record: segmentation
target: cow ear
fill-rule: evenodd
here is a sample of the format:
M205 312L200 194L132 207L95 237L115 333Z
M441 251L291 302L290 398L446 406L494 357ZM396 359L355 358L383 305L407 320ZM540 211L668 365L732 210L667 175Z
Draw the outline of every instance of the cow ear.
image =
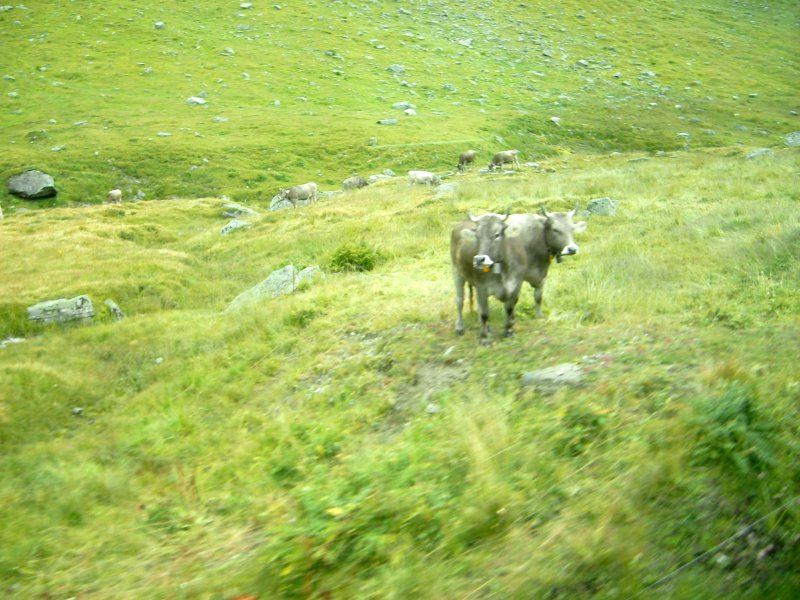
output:
M574 224L573 228L573 232L576 233L580 233L586 230L587 225L586 221L581 221L579 222Z
M478 219L478 218L473 215L472 214L472 213L468 211L467 214L468 217L470 221L474 222L472 223L477 223Z

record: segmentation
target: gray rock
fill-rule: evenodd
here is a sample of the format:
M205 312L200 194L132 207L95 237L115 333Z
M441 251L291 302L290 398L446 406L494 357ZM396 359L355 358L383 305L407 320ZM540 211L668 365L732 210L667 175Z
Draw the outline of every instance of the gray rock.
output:
M114 318L116 320L122 320L125 316L119 307L110 299L105 299L104 303L108 308L110 313Z
M234 218L225 225L220 231L220 235L227 235L232 232L239 229L246 228L251 226L251 224L245 221L243 221Z
M25 340L25 338L11 337L0 340L0 349L4 348L9 345L14 344L23 343Z
M564 363L555 366L546 368L531 372L527 372L522 375L521 382L523 386L534 386L542 388L556 388L568 385L575 386L581 382L583 375L583 371L581 367L574 363Z
M442 84L442 89L449 92L455 92L456 90L455 86L449 83L444 83L446 84Z
M384 169L383 174L391 178L391 177L395 177L396 175L394 171L388 168L386 169Z
M784 136L784 142L787 146L794 147L800 146L800 131L799 131L789 133Z
M437 196L452 195L456 194L458 187L457 183L445 183L438 185L435 189L435 195Z
M602 216L615 216L617 203L610 198L605 197L591 200L587 205L587 207L583 214L587 215Z
M381 173L380 174L376 174L368 176L367 180L369 184L373 184L383 180L389 179L392 177L391 176Z
M91 301L87 295L81 295L70 299L60 299L40 302L27 308L27 316L30 321L48 323L59 323L72 320L80 320L89 319L93 317L95 313Z
M203 105L207 104L207 101L201 97L197 96L193 96L188 98L187 97L186 103L190 105Z
M295 207L293 203L287 199L282 198L280 195L275 195L272 199L268 210L272 212L279 210L291 208Z
M342 186L343 190L359 189L368 185L368 183L363 177L359 176L353 176L346 179L342 182Z
M414 104L407 101L401 101L403 102L398 102L393 104L391 108L399 110L413 109L417 107Z
M31 169L10 177L7 182L7 186L10 193L24 199L38 199L56 196L57 192L55 187L53 178L49 175L35 169Z
M398 120L393 118L389 118L387 119L381 119L377 121L378 124L385 125L394 125L398 123Z
M764 156L772 154L772 150L768 148L759 148L748 153L745 157L746 160L752 160Z
M296 284L295 289L299 288L302 285L307 285L318 279L325 279L325 274L318 265L305 268L298 273L296 279Z
M254 216L258 214L255 210L230 202L228 202L223 205L224 210L221 216L234 219L243 216Z
M164 29L165 27L165 23L162 21L158 21L154 22L154 28L157 29Z
M306 268L299 272L293 265L289 265L272 272L267 278L255 286L247 290L235 298L227 307L226 311L232 310L255 301L266 299L274 299L294 292L302 284L307 285L317 278L325 276L320 268L315 266Z
M413 108L409 108L404 110L404 114L407 116L416 116L417 113L416 112Z
M386 70L394 74L399 75L405 74L405 69L402 65L396 64L392 64L388 66Z

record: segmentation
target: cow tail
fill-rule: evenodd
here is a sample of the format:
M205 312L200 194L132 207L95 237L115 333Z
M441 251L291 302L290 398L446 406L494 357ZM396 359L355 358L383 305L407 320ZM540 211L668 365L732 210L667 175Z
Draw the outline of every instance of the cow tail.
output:
M469 291L469 308L470 312L474 312L474 289L473 285L469 284L468 283Z

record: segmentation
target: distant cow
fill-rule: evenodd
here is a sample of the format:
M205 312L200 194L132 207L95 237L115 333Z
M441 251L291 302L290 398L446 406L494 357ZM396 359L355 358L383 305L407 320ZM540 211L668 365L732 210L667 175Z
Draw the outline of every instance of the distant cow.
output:
M553 258L560 262L563 256L577 254L578 246L573 239L573 234L585 230L586 222L572 223L573 211L548 213L542 207L541 214L510 214L500 215L492 213L478 217L471 216L452 229L450 247L452 270L456 293L455 301L457 313L455 329L458 336L464 333L463 315L464 284L468 283L476 291L480 324L479 343L488 345L489 295L494 296L505 304L505 336L513 336L514 312L524 280L534 288L535 311L537 319L542 316L541 307L544 282Z
M105 203L111 203L116 204L121 203L122 199L122 194L121 190L117 189L113 189L109 191L105 200Z
M342 182L342 189L345 190L358 189L367 186L368 182L364 178L360 176L353 176L346 179Z
M441 181L440 177L431 172L427 171L412 170L408 172L408 179L410 184L435 185L439 185Z
M291 203L295 205L299 202L307 202L316 201L317 197L317 187L316 183L311 182L306 184L296 185L287 189L281 189L278 195L281 199L290 201Z
M519 150L507 150L495 154L488 166L488 170L493 170L505 164L509 164L518 169L521 167L518 159Z
M476 150L469 150L461 153L458 160L457 168L459 172L465 172L467 165L473 164L476 156Z

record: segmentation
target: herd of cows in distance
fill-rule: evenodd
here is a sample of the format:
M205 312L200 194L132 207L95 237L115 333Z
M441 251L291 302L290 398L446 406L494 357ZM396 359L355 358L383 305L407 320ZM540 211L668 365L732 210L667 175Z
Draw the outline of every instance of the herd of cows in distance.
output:
M542 317L541 307L544 283L553 258L560 263L563 257L577 254L579 248L572 236L585 230L585 221L572 223L576 209L566 212L549 212L542 206L539 213L511 214L510 207L505 214L489 213L477 217L470 214L453 228L450 237L450 251L452 274L455 287L456 320L455 329L457 336L464 333L463 311L465 283L469 286L471 308L473 303L473 293L477 298L479 324L479 344L489 345L489 297L493 296L503 303L505 312L504 334L507 338L513 335L514 313L524 281L534 288L535 312L537 319ZM293 203L315 201L318 193L317 184L311 182L280 190L279 197ZM507 150L495 154L486 169L492 171L507 164L519 169L518 150ZM440 177L428 171L411 170L407 173L411 184L439 185ZM463 173L475 161L476 151L470 150L461 153L456 169ZM357 189L367 185L367 181L358 175L344 180L342 186L344 190ZM117 188L108 193L105 203L121 203L123 193Z

